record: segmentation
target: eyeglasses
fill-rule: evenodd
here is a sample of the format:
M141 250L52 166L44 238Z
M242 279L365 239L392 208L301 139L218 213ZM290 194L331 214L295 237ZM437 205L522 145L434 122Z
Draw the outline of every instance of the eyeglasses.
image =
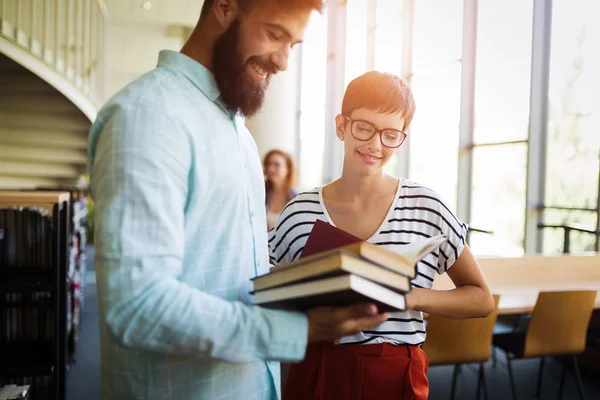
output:
M353 137L358 140L363 141L370 141L376 134L380 133L380 140L383 146L390 148L398 148L404 141L407 135L405 132L395 129L387 128L379 130L370 122L362 120L355 120L349 117L345 116L343 117L350 122L350 130Z
M283 167L283 164L279 162L270 162L266 164L265 167L265 168L269 169L267 168L273 167L278 169Z

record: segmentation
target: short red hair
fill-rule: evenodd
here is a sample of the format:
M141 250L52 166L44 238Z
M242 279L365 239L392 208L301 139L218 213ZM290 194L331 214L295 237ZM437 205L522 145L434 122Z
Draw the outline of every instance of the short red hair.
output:
M263 161L263 170L266 175L267 165L271 156L277 155L281 156L285 160L288 171L286 178L285 185L288 190L293 188L296 183L296 168L292 156L288 153L282 150L274 149L265 154ZM269 187L267 187L268 192Z

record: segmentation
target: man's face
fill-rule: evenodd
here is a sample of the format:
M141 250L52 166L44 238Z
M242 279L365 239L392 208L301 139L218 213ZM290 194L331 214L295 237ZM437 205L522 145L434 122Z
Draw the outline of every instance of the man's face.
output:
M290 51L297 44L301 41L312 11L308 9L282 9L280 3L272 1L256 2L248 14L240 15L216 42L213 51L213 71L220 90L222 99L231 110L249 116L256 114L262 106L265 92L272 74L286 70Z

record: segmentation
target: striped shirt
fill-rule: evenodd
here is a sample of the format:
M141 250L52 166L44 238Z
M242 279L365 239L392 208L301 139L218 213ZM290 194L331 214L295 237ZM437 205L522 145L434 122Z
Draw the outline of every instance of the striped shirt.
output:
M459 220L439 196L433 191L402 177L398 186L396 199L391 206L386 218L377 231L368 241L394 251L400 251L406 244L443 233L450 239L417 263L417 275L412 281L413 287L431 289L436 273L441 274L446 272L459 256L465 244L467 225ZM292 261L299 258L315 221L318 219L334 225L324 204L321 187L301 193L285 207L276 226L269 233L269 246L271 261L275 264ZM390 313L387 321L376 327L352 336L344 337L339 343L372 344L382 343L403 344L422 344L425 339L425 328L422 312L409 310L407 311Z

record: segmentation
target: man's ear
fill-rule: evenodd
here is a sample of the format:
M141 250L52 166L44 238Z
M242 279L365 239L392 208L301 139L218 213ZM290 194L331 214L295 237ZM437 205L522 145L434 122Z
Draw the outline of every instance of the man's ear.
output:
M342 140L343 140L345 131L344 127L346 123L346 119L343 115L339 114L336 117L335 121L336 127L336 135Z
M225 31L229 27L237 17L239 11L239 7L236 0L214 0L212 7L212 12L215 16L217 21Z

